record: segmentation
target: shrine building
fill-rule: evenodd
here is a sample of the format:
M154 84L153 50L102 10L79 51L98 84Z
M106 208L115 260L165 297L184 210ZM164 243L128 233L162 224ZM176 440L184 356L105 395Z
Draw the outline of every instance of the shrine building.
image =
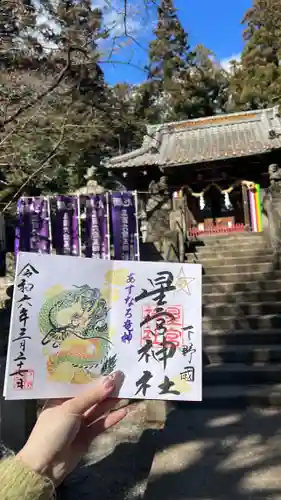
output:
M135 189L141 192L150 192L150 186L158 182L163 177L167 178L168 192L179 193L186 199L187 224L189 230L203 233L247 230L262 231L261 226L258 222L259 217L263 219L262 210L262 199L269 185L268 169L271 164L280 164L281 142L281 119L278 106L274 108L214 116L210 117L149 126L141 147L129 153L112 158L107 164L107 168L129 189Z

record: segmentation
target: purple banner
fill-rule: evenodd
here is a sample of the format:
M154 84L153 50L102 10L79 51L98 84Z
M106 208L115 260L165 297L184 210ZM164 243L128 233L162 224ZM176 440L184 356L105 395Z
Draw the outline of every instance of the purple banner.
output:
M38 253L40 250L40 235L41 203L41 199L39 198L30 198L29 201L30 220L31 224L30 247L30 251L33 252Z
M55 248L57 254L66 255L71 255L76 256L80 254L80 240L79 235L78 212L78 198L69 196L58 196L56 200L56 211L55 234Z
M50 223L50 208L49 204L48 199L44 198L40 200L40 223L39 234L40 238L39 243L39 253L51 253L51 246Z
M105 195L94 195L86 197L86 221L85 256L97 259L105 259L109 258L109 240L107 232L107 199Z
M30 252L31 250L32 223L31 218L31 208L30 210L31 198L21 198L18 200L17 211L17 223L15 243L15 253L17 257L18 252L21 251Z
M135 197L133 193L129 192L114 192L111 196L111 217L114 252L114 260L138 260L136 241L136 216Z
M17 207L17 222L15 236L15 257L17 257L19 251L24 251L38 253L50 253L49 215L49 207L47 199L36 197L32 198L22 198L18 200Z

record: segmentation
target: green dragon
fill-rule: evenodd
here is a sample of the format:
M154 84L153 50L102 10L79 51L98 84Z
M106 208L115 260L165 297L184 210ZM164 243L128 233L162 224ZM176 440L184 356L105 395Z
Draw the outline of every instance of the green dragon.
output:
M64 291L53 297L45 301L39 313L39 320L40 330L43 337L42 341L42 345L47 345L52 342L53 348L58 348L65 339L72 335L82 339L100 339L104 356L108 353L111 343L109 339L108 326L108 309L106 301L101 295L100 290L84 285L82 286L74 286L74 289Z

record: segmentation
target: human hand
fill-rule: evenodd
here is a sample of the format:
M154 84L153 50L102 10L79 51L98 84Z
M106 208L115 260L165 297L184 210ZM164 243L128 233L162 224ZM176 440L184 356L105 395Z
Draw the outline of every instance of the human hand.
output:
M17 456L32 470L51 479L56 488L77 465L88 449L92 441L96 436L117 423L125 417L127 410L124 408L108 414L109 410L113 408L116 403L116 399L108 399L115 389L120 388L124 377L121 371L101 378L94 387L72 399L66 400L52 400L48 401L41 413L26 444Z

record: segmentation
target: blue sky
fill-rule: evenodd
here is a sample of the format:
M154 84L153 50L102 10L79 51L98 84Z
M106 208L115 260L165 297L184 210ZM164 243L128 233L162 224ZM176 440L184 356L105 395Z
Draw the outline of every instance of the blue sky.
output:
M196 0L196 2L188 0L175 0L175 5L178 10L179 17L185 29L188 33L191 46L201 43L216 53L218 60L225 62L240 54L243 46L241 20L246 11L252 4L251 0ZM139 3L131 13L132 33L141 46L137 46L133 41L128 46L118 50L113 58L119 62L115 64L109 63L104 64L106 79L112 84L119 82L139 83L145 79L146 75L142 69L147 61L147 46L152 37L151 32L156 19L156 11L152 9L148 13L140 12ZM122 4L121 0L115 0L120 8ZM112 9L110 15L112 19Z

